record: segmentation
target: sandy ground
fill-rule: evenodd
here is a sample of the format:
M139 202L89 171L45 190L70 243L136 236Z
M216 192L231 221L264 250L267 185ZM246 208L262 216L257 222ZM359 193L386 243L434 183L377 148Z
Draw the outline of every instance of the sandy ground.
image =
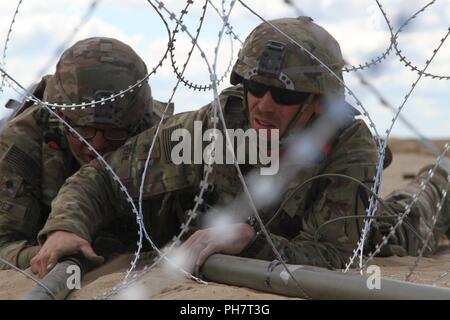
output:
M113 299L231 299L239 300L256 299L289 299L286 297L269 294L248 289L212 283L206 285L200 284L182 277L175 277L157 269L147 274L136 284L129 289L123 291L119 294L111 297ZM423 166L434 162L434 158L419 150L414 143L393 142L394 160L392 164L385 172L382 193L384 195L405 185L408 181L403 175L413 175ZM69 299L91 299L120 284L131 257L125 255L119 257L98 269L86 275L81 289L72 293ZM438 277L450 269L450 248L444 246L442 251L434 257L421 259L418 267L410 280L414 282L430 284ZM17 272L10 270L0 272L0 299L19 299L29 291L35 284ZM415 260L415 257L391 257L389 258L377 258L372 262L381 267L383 277L400 280L404 280ZM436 283L436 285L450 288L450 274Z

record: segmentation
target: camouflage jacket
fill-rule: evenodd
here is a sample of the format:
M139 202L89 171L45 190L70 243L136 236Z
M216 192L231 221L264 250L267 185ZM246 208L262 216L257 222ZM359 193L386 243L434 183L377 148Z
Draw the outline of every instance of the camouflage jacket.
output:
M58 120L49 114L45 109L30 105L24 105L0 132L0 256L21 268L27 268L30 260L39 250L36 239L39 231L44 225L49 214L52 201L67 178L77 171L80 166L71 153L67 145ZM154 111L148 111L135 133L141 132L157 123L161 119L158 113L166 106L162 102L154 101ZM6 267L0 264L0 269ZM173 112L172 105L169 112Z
M316 180L304 186L287 199L288 195L298 186L317 174L332 173L345 174L361 181L370 187L373 182L378 155L375 142L368 128L362 120L355 120L353 115L347 126L342 128L330 145L334 151L327 153L314 165L299 172L285 191L284 198L286 202L281 212L268 227L276 247L290 263L341 268L359 239L363 220L338 218L351 215L364 215L368 196L360 185L344 178L328 177ZM164 122L150 158L150 166L144 179L143 211L145 224L153 241L159 246L167 244L180 230L187 218L186 211L193 208L193 201L203 177L203 166L192 164L175 165L170 156L173 143L170 139L171 133L178 128L185 128L192 132L195 120L202 121L204 129L211 127L212 105L208 105L197 111L179 114L168 119ZM94 160L67 180L52 205L52 212L38 238L41 243L49 232L60 230L70 231L92 242L99 230L108 226L115 231L122 241L135 245L137 229L134 215L123 191L107 170ZM149 149L156 129L152 128L129 140L123 147L108 156L107 160L115 171L133 199L137 203L142 174ZM213 187L204 197L203 210L226 203L240 194L242 189L233 165L214 165L211 180ZM248 118L240 87L226 89L220 96L227 128L248 128ZM257 238L242 254L247 256L262 259L274 259L274 254L263 238ZM274 209L270 208L261 213L265 222L273 215ZM200 219L195 219L191 232L201 226ZM240 165L244 174L252 170L251 166ZM332 223L324 224L333 219Z

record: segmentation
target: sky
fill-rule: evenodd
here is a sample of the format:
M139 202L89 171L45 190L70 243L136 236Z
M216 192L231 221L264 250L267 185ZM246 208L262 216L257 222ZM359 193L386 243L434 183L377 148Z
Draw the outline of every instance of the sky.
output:
M3 67L25 88L37 82L45 74L52 74L61 52L60 47L68 47L78 40L93 36L114 37L132 46L151 69L158 64L167 49L168 35L163 21L147 0L100 0L88 21L78 28L93 0L23 0L12 28ZM351 64L358 65L379 56L389 46L390 38L389 30L375 0L291 0L295 7L287 5L283 0L245 0L246 4L266 19L307 15L328 30L340 43L345 59ZM402 115L427 137L446 139L450 138L449 80L422 78L402 111ZM400 50L421 70L450 27L450 0L439 0L421 14L399 36ZM391 54L378 66L360 73L395 107L399 107L419 75L404 66L395 54ZM382 136L392 123L393 112L381 105L371 92L361 84L354 73L345 73L345 81L367 110ZM214 64L215 52L222 23L218 15L208 3L198 42L210 65ZM424 0L380 0L395 30L409 17L429 2ZM154 98L164 102L169 99L177 82L170 60L165 59L161 68L149 80ZM211 91L195 91L180 84L174 95L175 113L198 109L214 99ZM262 21L237 2L231 12L230 23L240 40L244 40L248 33ZM240 41L224 37L220 43L217 58L217 73L220 78L235 59L240 47ZM209 84L210 76L208 69L198 50L195 50L184 75L190 82L203 85ZM18 0L0 1L0 64L5 51L4 45ZM450 75L450 38L442 47L429 67L428 72L439 75ZM178 33L175 40L174 56L178 68L182 68L192 44L190 38L184 33ZM192 35L197 30L205 1L195 0L183 21ZM3 106L8 99L21 97L11 88L7 87L0 94L0 119L9 112ZM181 0L165 0L165 7L178 15L187 3ZM396 137L415 137L401 122L396 122L392 135ZM210 0L215 6L229 10L230 0ZM173 29L175 25L166 12L162 11L169 28ZM229 72L219 89L229 86ZM348 102L356 104L350 96Z

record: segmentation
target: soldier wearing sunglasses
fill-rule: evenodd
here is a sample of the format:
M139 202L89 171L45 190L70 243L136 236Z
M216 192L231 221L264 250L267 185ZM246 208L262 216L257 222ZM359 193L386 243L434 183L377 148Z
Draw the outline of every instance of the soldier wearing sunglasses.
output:
M96 107L55 109L58 114L71 125L72 129L66 128L57 118L42 107L26 102L0 132L0 257L21 268L29 267L30 261L40 249L36 239L50 212L50 205L67 178L76 172L80 166L89 162L96 157L94 151L79 139L77 133L82 137L100 154L110 152L123 145L126 139L158 123L159 119L158 113L162 103L152 99L150 88L146 83L116 100L97 104ZM71 105L99 101L129 87L146 76L147 70L145 64L131 47L115 39L96 37L80 41L65 51L58 62L55 74L44 77L34 90L34 96L50 103ZM91 251L92 260L104 261ZM109 250L104 245L102 249ZM2 264L0 268L7 267Z
M338 108L341 116L328 122L336 129L324 148L319 150L321 156L305 159L309 164L290 174L291 182L271 205L255 203L277 249L287 263L312 265L330 268L342 268L352 253L361 234L370 195L367 190L373 185L378 159L378 151L374 138L363 120L355 118L359 113L345 101L342 71L344 63L338 43L327 31L306 17L275 20L261 24L251 32L244 43L232 72L231 83L236 86L225 90L219 95L227 128L235 129L256 129L279 130L282 164L284 151L289 151L288 139L302 139L298 134L304 132L324 117L325 108ZM194 217L192 211L200 186L205 186L203 165L188 164L176 165L171 160L171 133L179 127L194 132L194 121L201 121L204 128L212 128L215 120L212 103L199 110L176 115L163 123L159 136L155 137L155 127L131 139L122 147L106 158L125 184L132 197L138 199L149 144L155 139L155 148L150 156L151 165L144 178L143 213L146 225L152 239L159 246L166 246L190 218L194 218L179 249L186 257L186 269L191 270L202 265L210 254L221 253L271 260L276 257L247 206L238 200L242 198L242 186L234 165L214 164L208 180L209 185L200 202L198 216ZM101 227L126 219L134 219L129 204L120 187L106 169L94 160L69 179L53 203L51 215L38 237L43 246L39 255L32 263L32 270L41 276L45 274L53 267L60 257L89 247ZM435 186L430 186L426 196L415 209L415 217L432 217L427 211L434 212L435 201L442 197ZM392 251L399 247L412 252L418 242L410 241L415 236L407 227L398 229L405 233L393 243ZM387 199L393 209L385 214L393 216L400 206L397 201L410 201L411 197L405 193ZM223 220L223 214L227 215L228 226L212 227L207 221ZM261 165L240 164L240 169L245 175ZM119 238L135 239L136 231L129 235L118 233ZM432 183L442 187L442 171ZM417 191L419 183L417 179L409 188ZM326 68L313 59L309 53L321 60ZM388 218L383 223L394 222ZM431 219L421 218L428 223Z

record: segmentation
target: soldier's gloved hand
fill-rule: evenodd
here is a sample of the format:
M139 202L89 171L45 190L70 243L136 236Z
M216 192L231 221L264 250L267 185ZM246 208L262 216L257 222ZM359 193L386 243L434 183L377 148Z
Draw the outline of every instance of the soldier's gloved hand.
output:
M64 231L56 231L49 234L41 249L35 257L31 261L31 271L35 274L42 278L44 276L54 267L60 258L76 254L81 253L90 261L95 265L99 265L104 262L104 258L96 254L93 250L89 242L73 233Z
M238 223L225 226L199 230L197 231L184 242L175 252L185 259L182 264L186 271L191 272L200 268L209 256L215 253L221 253L233 255L238 255L247 247L255 235L255 229L248 224L244 223Z

